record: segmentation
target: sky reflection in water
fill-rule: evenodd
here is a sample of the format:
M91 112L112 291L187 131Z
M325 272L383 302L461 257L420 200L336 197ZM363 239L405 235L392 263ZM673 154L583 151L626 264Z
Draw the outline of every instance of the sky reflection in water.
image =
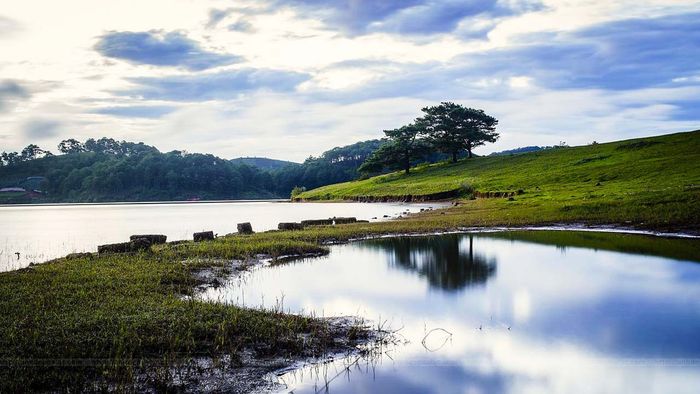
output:
M381 392L386 393L542 392L697 392L700 387L700 269L699 263L645 255L596 250L595 239L589 248L568 248L521 241L511 234L458 235L392 238L335 246L329 256L255 270L226 287L206 292L205 297L249 306L282 307L287 311L312 313L325 316L359 315L375 322L385 322L407 339L410 343L389 347L381 357L360 360L347 371L343 367L355 358L305 368L282 376L280 380L296 393L328 390L333 393ZM428 335L426 348L420 341L434 328L442 328L454 334L450 337L440 330ZM606 250L613 246L616 235L603 236ZM657 242L649 237L639 237L642 242ZM571 238L590 236L569 232ZM551 236L562 238L561 231Z

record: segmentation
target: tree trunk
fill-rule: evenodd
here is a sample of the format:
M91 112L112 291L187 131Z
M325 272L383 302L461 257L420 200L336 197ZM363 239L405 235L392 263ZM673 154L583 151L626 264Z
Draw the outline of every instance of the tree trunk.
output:
M472 145L470 141L467 145L468 157L469 158L471 159L473 157L472 154Z
M410 170L410 155L406 154L405 160L404 163L404 168L405 174L409 174Z
M452 162L455 163L457 162L457 152L452 152Z

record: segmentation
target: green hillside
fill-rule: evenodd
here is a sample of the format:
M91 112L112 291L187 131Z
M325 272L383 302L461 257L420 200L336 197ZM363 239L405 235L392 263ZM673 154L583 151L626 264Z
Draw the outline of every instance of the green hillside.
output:
M456 163L441 163L415 168L408 175L393 173L363 180L326 186L303 193L298 198L304 200L417 200L448 196L469 199L474 197L505 196L511 198L477 198L478 203L466 200L465 204L490 210L489 215L504 215L512 218L522 216L522 223L548 221L593 220L597 222L638 222L696 227L700 221L700 130L663 136L576 147L567 147L509 156L492 156L461 160Z

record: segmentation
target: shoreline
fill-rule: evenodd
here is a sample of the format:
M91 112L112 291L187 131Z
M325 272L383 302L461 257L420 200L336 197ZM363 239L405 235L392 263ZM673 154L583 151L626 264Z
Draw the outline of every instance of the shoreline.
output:
M452 199L403 201L399 199L388 201L362 201L349 199L345 200L303 200L281 199L253 199L231 200L211 200L189 201L176 200L154 201L137 201L133 202L127 201L105 202L86 202L82 203L78 202L64 203L34 203L0 204L0 208L25 207L60 207L83 206L112 206L135 205L176 205L199 204L224 204L247 203L288 203L292 204L317 203L321 204L344 203L363 203L380 204L384 203L413 204L427 204L431 203L442 204L448 204L457 200Z
M8 204L0 204L0 208L17 207L56 207L85 206L140 205L163 205L196 204L212 204L235 203L251 203L262 202L279 203L292 202L288 199L244 199L240 200L209 200L187 201L179 200L167 201L136 201L132 202L128 201L100 202L86 202L82 203L78 202L56 203L30 203Z
M373 239L386 238L409 236L426 236L448 234L492 233L498 232L521 231L563 231L582 232L643 235L663 238L700 239L700 231L686 232L669 232L650 230L644 230L621 226L611 225L608 226L598 225L589 226L582 223L575 223L567 224L563 223L558 225L528 226L519 226L505 227L501 226L485 227L466 227L450 230L419 233L394 233L376 236L370 236L359 238L354 238L337 244Z

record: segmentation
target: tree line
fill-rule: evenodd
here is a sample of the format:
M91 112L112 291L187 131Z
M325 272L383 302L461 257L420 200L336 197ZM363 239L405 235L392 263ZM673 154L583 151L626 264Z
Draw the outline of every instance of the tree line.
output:
M250 166L236 164L209 154L188 153L183 151L160 152L155 147L144 144L102 138L97 140L92 139L82 142L72 139L61 141L59 148L61 155L26 156L21 160L0 167L0 186L15 186L36 189L42 193L41 200L49 202L147 201L168 200L268 198L279 197L275 190L273 178L269 173ZM42 177L43 181L37 186L34 180L28 181L29 177ZM28 197L17 197L19 202L27 202Z
M35 159L41 157L50 157L54 155L50 151L41 149L36 144L30 144L20 152L7 152L3 151L0 155L0 166L12 166L17 164L23 162Z
M99 139L88 138L84 143L72 138L61 141L57 147L59 152L63 154L73 154L77 153L90 152L102 154L120 155L127 156L148 153L159 152L156 148L145 144L141 142L137 143L125 141L118 141L111 138L104 137ZM40 158L44 158L53 157L54 155L51 151L45 150L34 144L30 144L20 152L2 152L0 155L0 166L12 166L24 162Z
M361 173L368 174L380 173L387 169L401 169L408 174L412 165L424 161L426 157L437 152L448 155L452 162L456 162L461 154L465 152L468 158L473 158L473 149L488 142L494 142L500 137L496 130L498 120L479 109L470 108L450 102L443 102L439 105L422 108L423 116L417 118L414 122L396 129L384 131L388 141L382 145L358 168Z
M292 163L281 168L264 170L254 166L205 154L195 154L177 150L163 154L157 148L145 144L116 140L106 137L82 142L72 138L63 140L58 145L58 151L62 154L53 155L33 144L23 150L24 154L10 155L11 159L0 166L0 187L15 186L43 192L42 200L49 202L78 202L207 199L278 198L288 197L291 190L296 186L309 189L329 184L356 179L359 175L357 169L385 140L369 140L329 150L316 157L312 156L300 164ZM36 180L27 181L28 177L44 177L43 181L38 185ZM29 202L26 196L16 202Z

